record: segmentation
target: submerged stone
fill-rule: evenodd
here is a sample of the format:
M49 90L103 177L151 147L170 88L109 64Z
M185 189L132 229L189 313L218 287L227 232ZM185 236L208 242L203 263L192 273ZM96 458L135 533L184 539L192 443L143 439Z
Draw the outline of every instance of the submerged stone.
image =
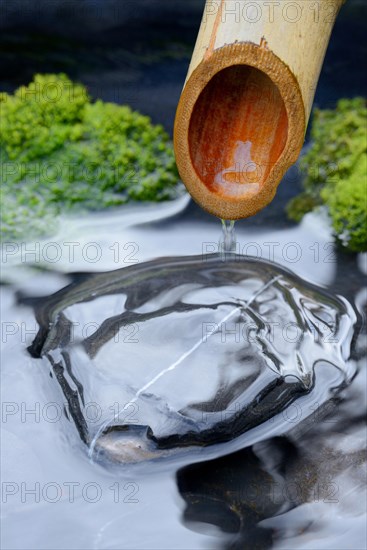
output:
M67 287L42 301L35 309L40 331L29 350L33 356L42 357L51 367L68 403L68 414L75 424L83 441L89 445L91 455L121 462L136 462L169 456L183 448L201 448L238 440L244 445L243 435L259 425L285 431L306 418L351 379L354 370L347 361L355 316L352 308L345 300L307 283L279 266L263 261L232 255L225 262L217 255L204 257L179 257L159 259L110 272L79 276ZM220 453L227 452L222 444Z

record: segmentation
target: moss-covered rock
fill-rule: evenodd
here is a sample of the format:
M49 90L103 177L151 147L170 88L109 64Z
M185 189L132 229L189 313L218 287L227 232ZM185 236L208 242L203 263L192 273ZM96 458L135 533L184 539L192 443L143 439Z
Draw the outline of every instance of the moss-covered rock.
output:
M349 177L344 180L338 180L334 186L326 186L321 192L322 198L328 206L333 225L334 231L342 245L354 252L365 251L367 248L367 184L366 180L367 174L367 155L361 155Z
M179 179L171 143L167 134L161 126L152 124L149 118L133 111L128 107L100 101L92 102L84 85L72 83L65 74L53 75L36 75L32 83L17 90L14 95L0 94L0 158L2 165L1 205L2 209L2 237L6 239L37 236L51 231L55 224L50 225L50 219L54 220L61 211L72 212L83 210L94 210L121 205L129 201L163 201L176 197L180 192Z
M323 204L327 206L336 238L341 245L354 252L367 251L367 184L366 179L367 157L367 116L366 101L361 98L339 100L335 110L315 110L313 120L311 132L312 145L300 161L301 169L305 172L304 187L304 192L290 201L287 206L287 212L290 218L299 221L306 213Z

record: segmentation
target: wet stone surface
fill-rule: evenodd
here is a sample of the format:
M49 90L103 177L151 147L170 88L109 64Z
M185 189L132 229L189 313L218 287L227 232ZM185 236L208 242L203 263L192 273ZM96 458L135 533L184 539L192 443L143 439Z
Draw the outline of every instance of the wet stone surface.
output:
M128 463L174 456L189 447L208 447L221 444L219 455L235 450L231 443L246 445L246 432L264 424L279 432L289 427L287 408L300 401L304 420L312 411L312 403L322 406L350 381L354 371L348 360L355 316L353 309L347 302L301 280L291 273L273 264L229 254L225 261L218 255L161 259L110 272L85 275L55 294L38 301L36 316L40 329L29 351L33 357L42 357L61 387L68 404L67 414L94 458Z

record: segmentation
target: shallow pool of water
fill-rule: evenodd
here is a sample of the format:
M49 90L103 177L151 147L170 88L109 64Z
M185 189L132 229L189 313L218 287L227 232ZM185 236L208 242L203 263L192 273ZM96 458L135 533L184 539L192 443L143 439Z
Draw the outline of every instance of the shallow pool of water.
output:
M265 230L244 221L236 224L236 251L223 255L220 222L194 216L185 199L158 207L127 208L113 216L92 216L62 224L59 235L39 243L9 243L3 254L3 284L2 449L3 547L8 548L152 548L365 548L365 343L362 331L365 292L363 288L363 257L348 260L335 251L326 224L309 215L299 227Z

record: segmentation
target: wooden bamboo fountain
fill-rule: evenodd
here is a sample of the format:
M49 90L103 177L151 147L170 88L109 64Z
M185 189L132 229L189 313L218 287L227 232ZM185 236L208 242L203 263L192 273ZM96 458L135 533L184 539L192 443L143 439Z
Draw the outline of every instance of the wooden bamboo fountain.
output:
M202 208L223 219L237 219L251 216L266 206L274 197L277 187L286 171L297 159L303 144L316 86L331 32L338 12L344 0L307 0L270 2L265 0L207 0L194 52L176 114L174 133L174 142L177 165L182 179L193 198Z

